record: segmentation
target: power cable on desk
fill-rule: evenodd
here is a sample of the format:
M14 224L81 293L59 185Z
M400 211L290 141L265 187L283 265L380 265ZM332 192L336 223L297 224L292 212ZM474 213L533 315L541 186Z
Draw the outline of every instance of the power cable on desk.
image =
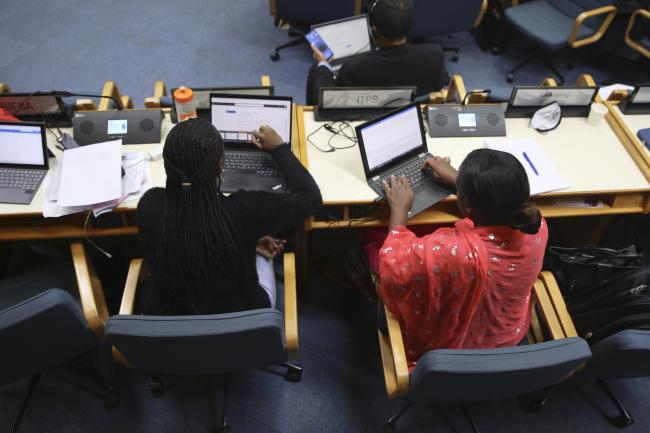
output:
M329 153L338 150L348 149L357 145L357 139L352 126L349 122L344 121L342 122L328 122L320 126L314 131L307 136L307 141L318 150L324 153ZM324 129L331 133L331 134L327 142L328 149L324 149L318 146L312 139L313 136ZM332 140L337 137L341 137L351 142L352 144L344 146L335 146L332 144ZM349 130L352 130L352 134L350 134Z

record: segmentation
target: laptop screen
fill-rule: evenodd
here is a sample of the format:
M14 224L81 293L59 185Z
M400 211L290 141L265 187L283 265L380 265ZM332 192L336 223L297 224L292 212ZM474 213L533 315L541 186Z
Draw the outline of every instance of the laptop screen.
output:
M332 51L334 60L345 58L371 50L371 43L369 31L368 19L366 15L361 15L346 19L322 24L313 27L318 33Z
M42 125L13 123L0 122L0 164L5 164L31 166L38 168L46 166L44 136L44 130Z
M278 133L285 143L291 143L292 97L260 97L240 95L216 95L211 95L211 122L220 132L226 141L239 141L252 142L252 131L264 125L271 127Z
M631 98L631 102L635 104L646 104L650 103L650 85L645 85L641 86L638 86Z
M418 105L414 104L391 114L376 121L372 121L358 127L358 133L362 146L360 146L368 171L373 172L386 166L400 159L415 150L426 151L426 139L424 138L423 127Z

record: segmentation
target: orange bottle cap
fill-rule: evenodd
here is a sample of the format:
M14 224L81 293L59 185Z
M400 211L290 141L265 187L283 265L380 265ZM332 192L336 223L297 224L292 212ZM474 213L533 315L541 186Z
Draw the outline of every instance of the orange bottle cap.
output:
M180 87L174 91L174 99L176 102L183 103L187 103L192 101L193 97L193 93L192 89L189 88L184 86Z

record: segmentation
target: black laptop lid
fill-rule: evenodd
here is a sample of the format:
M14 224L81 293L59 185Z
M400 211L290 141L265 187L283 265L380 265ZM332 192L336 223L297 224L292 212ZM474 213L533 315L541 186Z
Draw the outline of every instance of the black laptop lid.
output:
M405 161L428 151L423 121L419 104L414 103L391 112L378 118L360 125L355 128L365 173L367 181L380 174L397 166Z
M637 85L628 99L624 100L620 105L620 110L626 114L650 114L650 83Z
M274 86L252 86L250 87L216 87L210 88L206 87L202 88L192 88L194 100L198 117L206 120L210 120L210 94L214 93L223 94L237 94L263 96L274 96ZM176 89L175 87L171 92L173 104L172 105L171 119L174 124L178 122L176 111L176 102L173 95Z
M16 122L0 121L0 167L7 168L19 168L48 169L48 161L45 129L44 124L32 122Z
M591 104L593 103L598 93L599 87L593 87L564 86L558 87L535 86L518 86L513 89L506 113L506 117L532 117L536 111L543 107L556 101L561 107L563 117L584 117L588 116Z

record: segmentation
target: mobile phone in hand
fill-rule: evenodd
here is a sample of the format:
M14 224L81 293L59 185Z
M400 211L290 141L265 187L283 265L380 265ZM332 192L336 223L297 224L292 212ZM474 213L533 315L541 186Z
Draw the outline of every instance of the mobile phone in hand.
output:
M310 44L315 46L325 57L328 60L333 57L333 53L321 37L316 30L311 30L305 37Z

